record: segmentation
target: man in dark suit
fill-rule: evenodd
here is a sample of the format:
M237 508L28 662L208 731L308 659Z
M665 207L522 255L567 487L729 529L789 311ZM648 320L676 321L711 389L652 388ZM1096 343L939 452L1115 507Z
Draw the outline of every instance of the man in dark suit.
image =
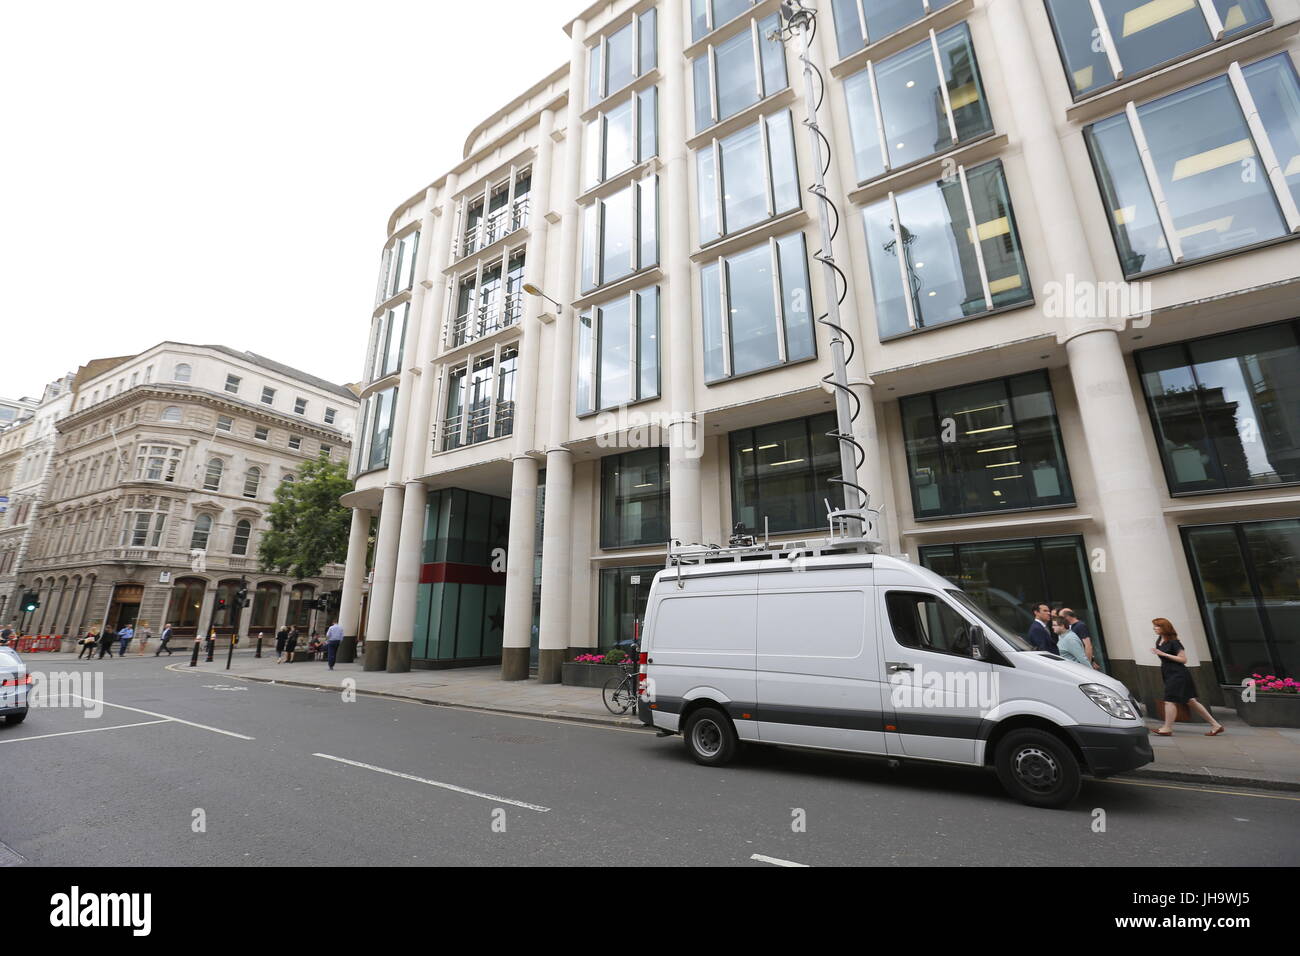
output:
M1057 653L1058 649L1055 637L1050 628L1051 610L1047 604L1039 603L1033 607L1032 612L1034 617L1025 636L1026 640L1037 650Z

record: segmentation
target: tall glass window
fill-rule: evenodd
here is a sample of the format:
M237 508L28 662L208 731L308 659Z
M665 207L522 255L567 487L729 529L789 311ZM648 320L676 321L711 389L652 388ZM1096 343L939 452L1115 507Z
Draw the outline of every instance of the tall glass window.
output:
M993 125L983 88L968 27L963 23L875 64L845 80L858 181L863 182L993 132Z
M958 165L957 176L896 194L863 210L879 333L885 338L1032 301L1032 292L1001 163L996 160L968 170Z
M799 208L800 196L793 135L793 122L789 111L782 111L720 140L716 140L696 152L702 244L749 227L762 221Z
M1235 63L1227 74L1091 125L1085 129L1118 252L1127 277L1173 264L1216 256L1288 235L1300 228L1296 199L1300 183L1300 84L1288 54L1282 54L1241 69ZM1245 117L1258 114L1258 124L1253 130Z
M1086 623L1093 638L1094 656L1105 662L1104 640L1083 537L1068 536L928 546L919 549L920 564L943 576L960 588L1004 626L1023 636L1027 634L1033 619L1032 608L1041 602L1056 607L1069 607Z
M1171 493L1177 494L1259 487L1300 481L1300 322L1289 322L1141 351L1136 358Z
M587 124L585 144L587 151L584 175L585 187L591 188L646 161L657 154L657 123L658 100L657 87L649 87L603 112Z
M1047 372L1041 371L903 398L900 403L914 513L917 518L1023 510L1074 504L1075 500Z
M408 301L387 310L376 319L371 360L371 381L399 372L404 346L404 339L410 305Z
M691 0L692 42L698 41L709 33L740 16L754 6L757 0Z
M751 21L750 30L735 35L716 45L711 45L692 64L695 105L695 130L699 132L722 121L764 98L786 88L788 84L784 47L780 40L771 39L771 34L779 28L779 16L774 14L760 21Z
M600 592L599 603L598 647L608 649L621 642L633 639L643 631L651 583L656 573L662 569L662 564L600 569L599 580Z
M611 549L664 544L669 536L669 472L666 449L654 447L601 458L601 513L600 540L602 549Z
M602 409L613 408L659 395L659 287L649 287L591 309L579 315L579 359L576 409L579 415Z
M220 491L224 470L224 462L218 458L209 459L206 469L204 484L204 490L216 492Z
M190 549L207 549L213 523L212 517L207 514L201 514L195 519L190 545Z
M448 450L509 435L513 427L518 349L516 345L507 345L471 358L448 372L447 391L441 437L441 450Z
M455 314L450 317L444 329L443 348L451 349L487 336L518 323L522 313L522 288L525 263L525 251L520 249L509 254L507 258L489 263L479 262L475 273L462 277L455 302Z
M370 398L369 429L367 440L367 453L363 470L370 470L387 467L390 459L391 432L397 392L395 387L378 393Z
M658 226L657 176L651 175L609 196L598 199L583 209L582 291L587 292L659 263Z
M233 536L232 549L232 554L239 556L247 555L250 536L251 536L251 522L245 518L237 522Z
M1097 4L1077 0L1047 0L1047 8L1072 90L1077 97L1189 55L1217 42L1272 22L1264 0L1215 0L1207 5L1194 0L1098 0Z
M381 302L391 298L402 292L412 289L414 285L419 238L419 230L407 234L394 241L385 249L381 269L380 284L377 300Z
M530 205L531 167L512 168L508 176L501 180L488 181L480 192L467 195L462 200L461 227L458 231L457 246L452 259L459 260L528 225Z
M713 382L816 356L804 235L797 232L701 266L701 279L706 381Z
M929 14L949 5L955 0L831 0L839 56L843 58L904 28Z
M588 106L592 106L630 84L637 78L654 69L657 64L656 10L652 8L633 17L632 21L615 32L603 36L588 52Z
M1300 600L1297 596L1297 582L1300 578L1300 520L1291 519L1185 528L1181 529L1206 632L1214 652L1216 673L1222 683L1237 684L1254 674L1291 677L1300 672Z
M828 435L836 429L835 414L830 412L807 418L801 418L733 432L730 436L732 523L742 523L750 532L761 534L766 526L772 533L809 530L826 527L826 500L834 501L841 492L830 480L841 475L838 441Z

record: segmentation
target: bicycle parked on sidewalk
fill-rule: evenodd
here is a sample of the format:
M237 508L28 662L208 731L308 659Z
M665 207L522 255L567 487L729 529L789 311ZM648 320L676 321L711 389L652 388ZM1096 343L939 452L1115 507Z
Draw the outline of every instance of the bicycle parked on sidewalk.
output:
M604 704L611 713L621 716L635 709L637 701L638 663L638 648L636 642L626 642L631 645L627 650L627 657L618 664L625 672L620 676L612 677L605 685L603 689Z

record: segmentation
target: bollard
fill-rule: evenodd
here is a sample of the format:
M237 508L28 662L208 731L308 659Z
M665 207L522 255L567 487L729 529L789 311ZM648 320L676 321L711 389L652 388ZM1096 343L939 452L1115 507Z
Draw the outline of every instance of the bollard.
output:
M259 631L257 635L255 654L255 658L261 659L262 655L262 649L263 637L262 632Z
M189 666L193 668L197 666L200 648L200 638L196 635L194 642L192 657Z
M215 642L215 635L210 635L207 639L207 644L205 662L213 662L214 658Z
M236 635L232 634L228 651L228 655L226 669L230 670L233 656L233 651L236 639Z

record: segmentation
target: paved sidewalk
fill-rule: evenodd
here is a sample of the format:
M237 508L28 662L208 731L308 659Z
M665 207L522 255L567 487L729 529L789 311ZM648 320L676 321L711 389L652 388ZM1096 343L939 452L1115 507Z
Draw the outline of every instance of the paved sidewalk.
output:
M498 667L411 671L407 673L364 672L359 663L338 665L332 673L323 661L275 665L273 647L257 660L248 646L235 650L231 670L225 670L225 654L219 650L212 664L202 660L194 670L188 667L191 645L181 644L167 663L179 672L219 675L292 685L338 689L345 678L355 679L357 691L444 705L640 728L635 717L614 717L604 707L599 689L542 684L536 680L501 682ZM1178 723L1171 738L1151 736L1156 759L1152 764L1123 776L1134 779L1163 779L1300 792L1300 730L1251 727L1240 720L1233 709L1213 708L1216 718L1224 724L1227 732L1215 738L1204 737L1205 723ZM24 655L33 671L75 660L75 653ZM107 669L119 663L115 660L99 662ZM133 647L127 660L139 658ZM1147 721L1150 728L1159 726L1158 721Z

